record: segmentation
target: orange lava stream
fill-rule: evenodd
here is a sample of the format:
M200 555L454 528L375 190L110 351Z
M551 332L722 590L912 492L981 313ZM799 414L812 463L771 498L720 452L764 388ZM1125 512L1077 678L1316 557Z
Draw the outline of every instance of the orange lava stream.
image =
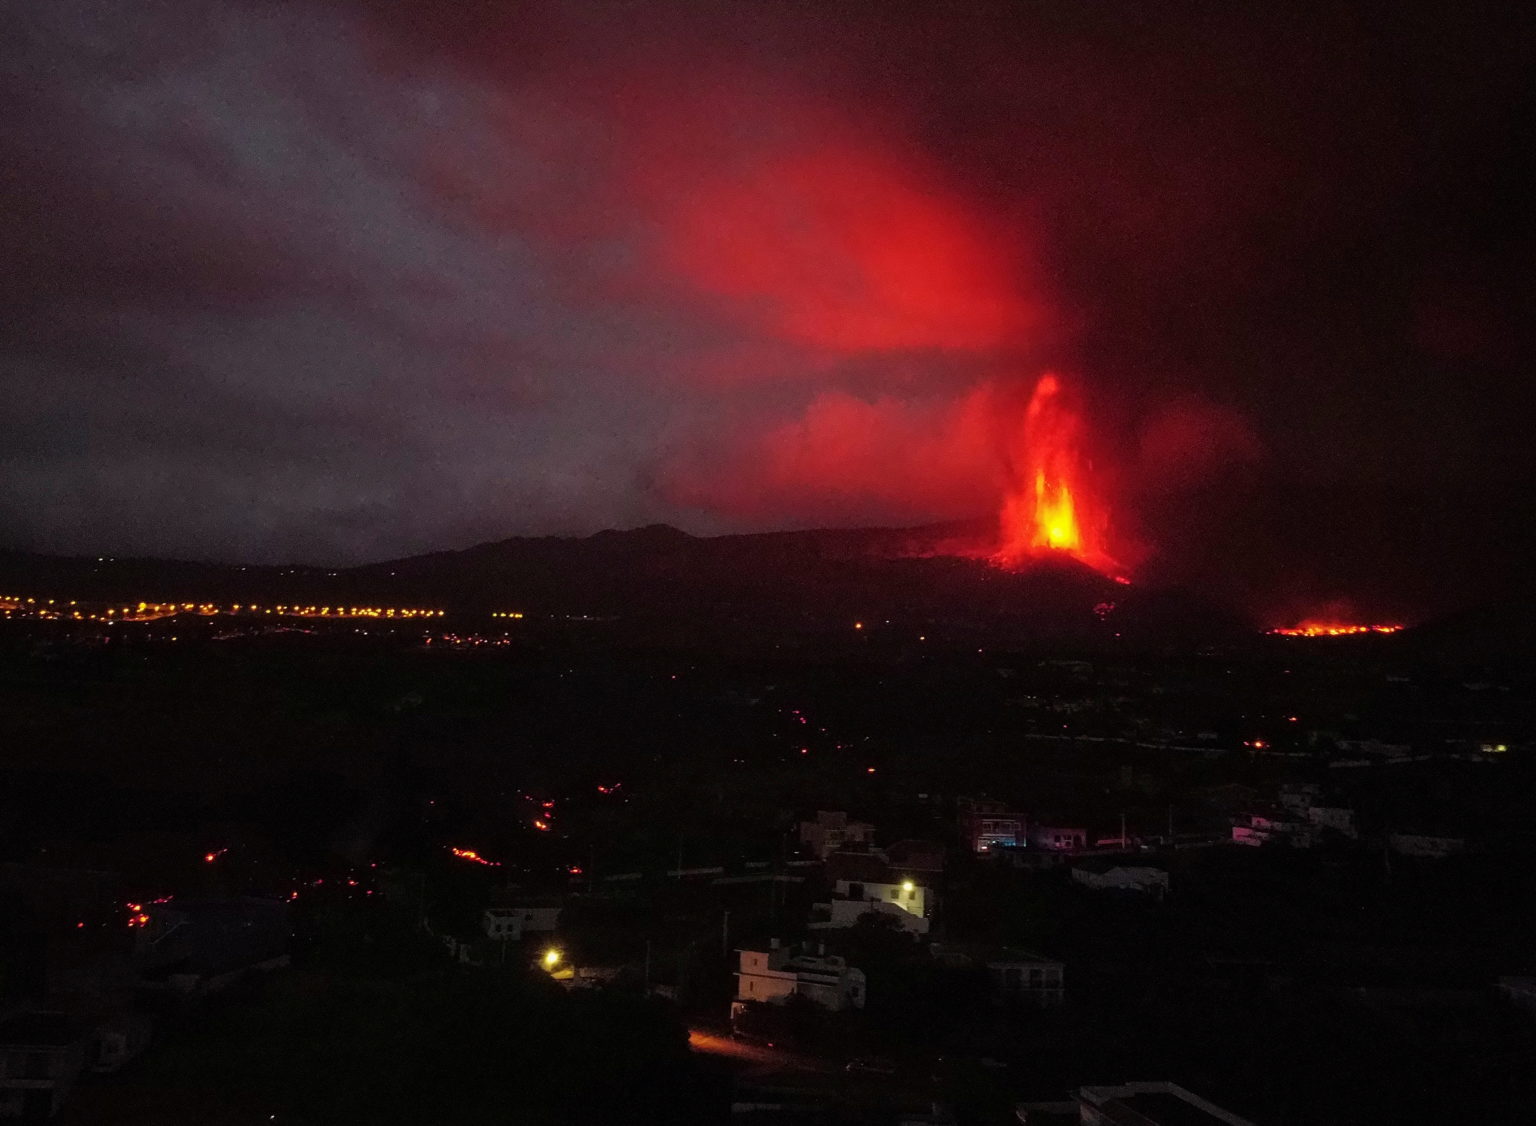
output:
M1384 625L1380 624L1362 625L1335 623L1305 622L1298 626L1268 630L1269 634L1291 637L1319 637L1348 636L1372 633L1389 634L1400 631L1404 626L1396 624Z

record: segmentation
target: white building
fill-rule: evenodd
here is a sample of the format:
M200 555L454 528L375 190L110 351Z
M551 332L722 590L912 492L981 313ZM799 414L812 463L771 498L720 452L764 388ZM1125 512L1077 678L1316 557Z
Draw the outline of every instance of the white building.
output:
M1120 1126L1131 1122L1141 1126L1193 1126L1208 1123L1212 1126L1254 1126L1250 1122L1171 1082L1134 1082L1117 1085L1085 1086L1078 1091L1079 1119L1081 1126Z
M1090 867L1077 867L1072 870L1073 879L1087 887L1099 890L1116 890L1131 891L1149 895L1159 899L1166 895L1169 889L1169 874L1165 870L1149 866L1122 866L1116 865L1100 871Z
M527 934L552 933L558 929L561 908L556 905L520 905L487 908L483 913L482 926L486 935L493 940L519 941Z
M930 921L921 915L915 914L894 903L873 898L864 901L849 899L835 898L828 903L816 905L818 912L825 917L813 921L808 925L812 929L835 929L853 927L866 915L883 915L891 918L898 926L914 935L926 935L930 928Z
M1310 847L1312 843L1313 829L1310 823L1274 815L1250 813L1237 815L1231 831L1231 843L1249 846L1258 846L1276 844L1302 848Z
M1464 838L1432 836L1413 834L1391 833L1388 838L1388 844L1392 851L1405 856L1433 858L1443 858L1462 853L1466 848L1466 842Z
M1021 1003L1043 1008L1057 1007L1064 1002L1064 963L1025 949L966 943L935 944L929 951L936 962L951 967L977 966L986 968L991 996L994 1004Z
M1279 801L1282 806L1294 813L1304 816L1321 799L1321 787L1315 783L1288 783L1281 786L1279 790Z
M1351 839L1358 839L1359 833L1354 820L1355 812L1352 808L1320 805L1313 804L1306 811L1306 816L1314 826L1335 831Z
M823 927L852 927L864 914L877 913L890 916L904 929L914 934L927 934L930 924L931 892L927 881L932 877L913 871L893 868L881 852L837 853L827 859L826 876L832 885L834 897L830 904L817 905L827 917L815 925Z
M830 855L848 846L867 848L874 840L874 828L872 824L849 820L847 812L818 810L814 821L803 821L799 823L799 838L803 847L819 859L824 860Z
M1499 994L1512 1003L1532 1013L1536 1013L1536 978L1523 976L1506 976L1499 979L1496 985Z
M44 1121L54 1116L71 1093L85 1064L87 1037L65 1014L53 1012L25 1012L12 1015L0 1022L0 1120Z
M1038 824L1030 827L1028 834L1029 842L1037 848L1054 851L1074 851L1087 849L1087 829Z
M840 956L793 952L773 940L768 950L738 949L737 993L732 1008L733 1020L745 1002L783 1004L792 996L800 995L826 1010L839 1011L850 1008L863 1008L865 1001L865 975L861 970L850 966Z

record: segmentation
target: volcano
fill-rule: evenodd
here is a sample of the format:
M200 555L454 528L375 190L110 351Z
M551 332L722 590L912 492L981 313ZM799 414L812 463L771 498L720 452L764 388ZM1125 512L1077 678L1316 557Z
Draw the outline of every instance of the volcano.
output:
M262 566L0 554L0 590L58 598L436 606L469 617L516 610L532 618L601 617L679 638L695 628L778 636L791 632L849 629L855 620L932 625L941 635L1103 638L1137 633L1144 610L1180 635L1246 633L1246 624L1209 604L1120 584L1067 553L1054 552L1001 569L981 551L997 533L992 521L981 520L904 528L830 529L700 537L663 525L579 537L521 537L350 568Z

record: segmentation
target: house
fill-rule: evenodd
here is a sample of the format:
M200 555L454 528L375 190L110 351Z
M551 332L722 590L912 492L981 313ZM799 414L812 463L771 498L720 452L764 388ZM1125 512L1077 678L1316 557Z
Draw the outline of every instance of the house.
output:
M1045 1126L1049 1123L1076 1123L1080 1126L1254 1126L1250 1122L1171 1082L1135 1082L1115 1085L1081 1087L1071 1102L1019 1104L1016 1109L1016 1120L1029 1126Z
M891 866L918 875L936 877L943 873L946 851L944 846L938 842L904 839L891 844L883 850Z
M1498 993L1507 1001L1536 1015L1536 977L1522 976L1506 976L1498 979L1496 986Z
M1218 784L1203 788L1198 793L1203 804L1220 817L1225 820L1252 807L1259 796L1259 791L1254 787L1240 783L1232 782Z
M914 934L926 934L929 929L930 889L924 881L929 878L914 870L893 868L883 853L844 853L832 854L827 860L826 875L833 888L833 898L829 904L816 905L824 918L811 925L822 927L851 927L865 914L877 913L889 916L904 929Z
M1268 813L1245 813L1236 815L1231 832L1231 843L1254 847L1266 845L1288 845L1292 847L1306 848L1312 845L1313 828L1310 823L1285 816L1277 811Z
M1351 839L1358 839L1359 832L1355 822L1355 810L1347 807L1315 804L1305 809L1305 815L1316 828L1331 830Z
M984 798L962 800L960 820L961 835L973 853L984 854L998 850L1019 847L1026 842L1027 817L1024 813L1009 811L1005 803Z
M980 966L986 969L992 1001L996 1004L1022 1004L1040 1008L1057 1007L1064 1002L1064 964L1023 948L989 946L981 944L946 943L932 947L932 957L942 964L955 967Z
M1444 858L1464 852L1467 846L1464 838L1397 833L1391 833L1388 837L1388 846L1392 851L1404 856L1431 858Z
M204 993L218 991L247 974L288 966L291 934L287 904L280 900L247 897L226 899L182 900L149 907L147 921L137 930L134 957L146 981L161 982L178 991Z
M557 931L562 908L558 903L539 903L527 902L521 904L489 907L482 914L482 928L487 937L499 941L521 941L526 935L552 933Z
M877 899L859 900L844 898L834 898L827 903L814 905L813 919L808 925L810 929L837 929L853 927L866 915L886 916L893 920L898 927L914 935L926 935L930 928L930 921L926 918L912 913L893 903Z
M804 849L822 860L847 846L866 847L872 844L874 836L874 825L849 819L845 811L817 810L815 820L799 822L799 839Z
M87 1037L85 1029L61 1012L20 1012L0 1022L0 1120L41 1121L53 1117L68 1097L85 1065Z
M1412 756L1413 747L1407 744L1395 744L1375 739L1339 739L1337 743L1339 750L1354 754L1362 754L1389 761L1406 759Z
M1111 865L1089 863L1072 868L1072 878L1077 882L1091 889L1125 891L1148 895L1160 901L1169 891L1169 873L1157 867L1138 865Z
M147 1048L153 1032L153 1021L147 1014L128 1010L119 1010L97 1021L91 1036L86 1059L87 1067L94 1072L110 1073L116 1071Z
M1321 799L1321 787L1315 783L1289 783L1281 785L1278 796L1280 805L1291 812L1303 816Z
M1064 827L1059 825L1037 824L1030 828L1028 834L1029 843L1035 847L1050 851L1073 851L1087 848L1087 830L1083 828Z
M732 1006L733 1021L746 1003L784 1004L793 996L803 997L822 1008L833 1011L865 1007L865 974L838 956L794 951L773 939L768 950L740 949L736 996Z

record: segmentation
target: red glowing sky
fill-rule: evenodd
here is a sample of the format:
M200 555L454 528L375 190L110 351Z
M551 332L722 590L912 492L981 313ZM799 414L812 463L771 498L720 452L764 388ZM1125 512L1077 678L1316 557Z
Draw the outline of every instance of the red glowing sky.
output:
M697 532L982 518L1017 480L1024 412L1041 375L1057 372L1079 411L1077 460L1109 554L1127 563L1141 542L1192 577L1274 561L1268 581L1312 567L1323 588L1346 540L1363 561L1382 557L1348 490L1470 491L1501 529L1492 486L1525 481L1520 316L1503 289L1530 258L1493 205L1526 196L1504 158L1527 70L1516 43L1454 7L1392 26L1245 4L1153 16L1103 5L745 5L448 5L420 0L301 0L278 6L187 0L135 8L62 0L29 10L30 32L0 42L0 79L13 110L0 127L0 240L10 266L0 304L0 376L8 398L0 515L10 546L70 552L358 562L521 534L576 534L663 521ZM1440 558L1428 531L1396 554Z

